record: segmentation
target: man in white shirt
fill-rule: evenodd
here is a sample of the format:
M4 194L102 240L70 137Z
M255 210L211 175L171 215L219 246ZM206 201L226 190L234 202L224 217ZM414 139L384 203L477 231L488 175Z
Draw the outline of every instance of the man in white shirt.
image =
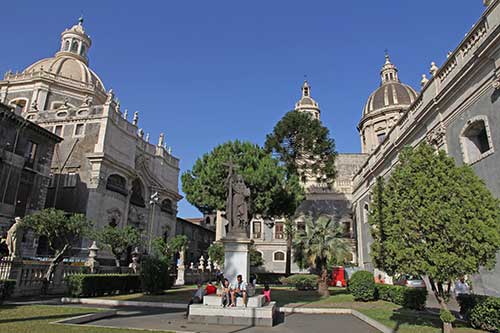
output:
M245 308L247 305L247 300L248 294L247 287L247 283L243 281L242 276L243 275L238 275L236 280L231 286L231 305L232 307L236 306L236 297L242 297Z

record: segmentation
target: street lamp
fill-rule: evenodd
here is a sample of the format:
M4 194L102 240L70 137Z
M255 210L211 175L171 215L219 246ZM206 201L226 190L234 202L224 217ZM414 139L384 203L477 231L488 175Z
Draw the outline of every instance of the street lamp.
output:
M159 196L158 192L154 192L150 197L150 201L149 202L152 208L152 210L149 228L148 243L148 254L151 254L152 246L153 226L154 222L155 206L158 202L159 200Z

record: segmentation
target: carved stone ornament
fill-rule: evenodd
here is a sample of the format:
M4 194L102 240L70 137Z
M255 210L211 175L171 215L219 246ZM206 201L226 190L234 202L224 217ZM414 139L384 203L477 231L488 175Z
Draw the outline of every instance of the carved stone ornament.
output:
M429 144L435 146L435 147L439 147L443 145L446 132L446 130L442 123L441 122L438 126L431 131L430 132L427 137L427 140Z

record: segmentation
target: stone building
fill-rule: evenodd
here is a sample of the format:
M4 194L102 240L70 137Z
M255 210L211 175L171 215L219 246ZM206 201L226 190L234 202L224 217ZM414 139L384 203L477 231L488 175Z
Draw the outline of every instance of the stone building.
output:
M345 238L352 243L352 253L353 261L356 260L355 226L353 222L351 206L352 192L352 178L357 170L366 158L366 154L338 154L335 163L337 174L333 188L329 189L317 183L316 178L312 175L307 177L304 186L306 190L306 198L297 211L297 228L305 228L305 216L312 216L316 218L320 216L327 216L332 218L335 222L343 225L345 232ZM272 222L256 218L250 222L250 236L254 242L256 250L260 252L263 258L264 265L254 270L258 272L279 273L285 273L286 259L286 239L284 229L284 222L279 220ZM319 105L311 96L311 87L306 80L302 87L302 95L300 99L295 105L295 110L301 112L308 112L316 119L320 119L320 110ZM294 263L292 257L291 273L301 272L299 267Z
M131 225L143 231L145 248L149 247L151 237L175 235L177 203L181 198L178 192L179 159L171 155L171 149L166 147L163 133L155 144L149 143L149 135L139 128L139 113L135 111L130 121L127 109L123 111L112 89L106 91L102 80L89 66L88 53L91 47L91 39L84 30L82 18L77 24L62 32L60 50L53 56L37 61L19 73L7 72L0 84L0 102L15 106L23 117L64 138L63 142L56 146L51 168L52 176L45 206L58 208L70 212L83 213L100 228L106 225L119 226ZM84 250L88 244L84 240L81 245Z
M215 241L215 231L211 224L207 224L206 218L181 218L177 217L176 235L185 235L188 239L188 244L185 256L185 264L189 266L192 263L196 264L202 255L208 260L207 248Z
M457 164L469 164L496 197L500 197L500 156L496 151L500 146L500 115L499 111L500 105L500 0L490 1L484 13L456 48L449 54L445 63L439 68L433 63L430 70L431 77L422 79L422 89L418 95L413 95L411 88L405 86L396 89L398 102L390 98L391 89L385 89L388 99L377 102L375 98L379 93L380 88L368 99L359 128L363 150L371 153L368 158L354 176L353 197L353 204L357 229L358 260L361 267L370 270L374 269L370 255L370 245L372 241L367 220L370 207L371 195L376 178L380 176L388 177L397 163L398 154L405 145L415 146L426 141L433 145L438 149L442 149L455 159ZM500 296L500 265L492 272L483 272L474 278L474 292ZM404 110L388 122L383 110L389 102ZM377 140L377 124L381 119L387 127L383 130L384 136ZM368 120L376 126L368 128ZM382 88L386 85L383 78ZM496 262L500 262L499 254ZM400 98L400 91L404 97Z
M0 103L0 234L4 235L14 222L15 217L21 217L44 208L50 177L50 169L55 145L63 140L60 137L24 118L14 112L14 108ZM22 253L26 256L33 256L36 251L37 241L31 233L24 233L22 245Z

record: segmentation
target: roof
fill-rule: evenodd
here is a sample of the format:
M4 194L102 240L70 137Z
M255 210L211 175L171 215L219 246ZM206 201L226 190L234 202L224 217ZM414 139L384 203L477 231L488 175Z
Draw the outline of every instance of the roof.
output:
M52 140L56 143L63 141L63 138L58 136L44 128L16 114L11 107L0 102L0 118L7 118L16 123L20 125L24 124L30 129Z
M177 222L184 223L189 223L189 224L205 230L211 232L215 233L216 232L212 229L201 223L204 222L204 218L183 218L177 217Z

